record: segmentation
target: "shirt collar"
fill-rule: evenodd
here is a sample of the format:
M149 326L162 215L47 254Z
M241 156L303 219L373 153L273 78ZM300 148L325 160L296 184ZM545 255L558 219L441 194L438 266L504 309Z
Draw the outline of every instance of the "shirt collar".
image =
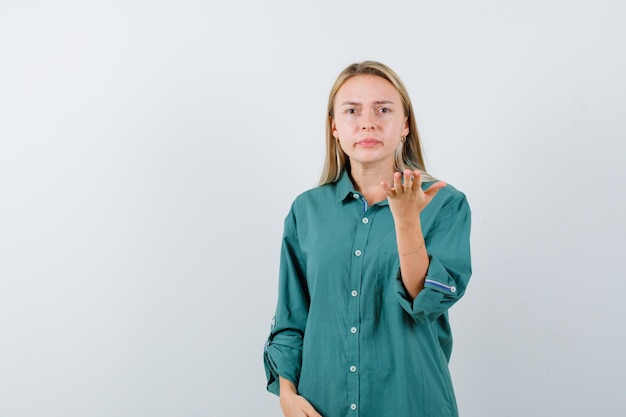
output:
M336 200L338 203L343 201L349 197L353 198L353 195L357 193L349 175L345 169L341 175L339 179L336 183Z
M355 199L355 195L361 198L361 193L357 192L347 171L344 170L341 175L339 179L336 183L336 203L342 202L349 198L351 199ZM388 200L386 199L376 204L377 205L388 205Z

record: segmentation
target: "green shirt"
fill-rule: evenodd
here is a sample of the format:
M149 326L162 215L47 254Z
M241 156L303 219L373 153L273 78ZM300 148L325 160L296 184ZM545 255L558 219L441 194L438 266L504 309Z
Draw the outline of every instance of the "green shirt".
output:
M421 214L421 224L430 261L424 288L413 301L402 284L393 218L386 200L370 206L356 190L345 171L339 181L308 190L296 198L285 220L280 263L278 304L264 356L269 391L279 395L279 375L293 382L300 393L325 417L453 417L458 415L448 364L452 348L452 340L447 311L464 293L471 274L469 238L470 234L470 211L465 195L449 185L441 189Z

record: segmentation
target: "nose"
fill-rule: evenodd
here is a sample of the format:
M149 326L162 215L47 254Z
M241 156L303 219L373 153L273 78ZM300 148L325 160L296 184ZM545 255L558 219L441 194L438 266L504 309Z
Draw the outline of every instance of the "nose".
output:
M373 118L370 112L366 111L365 113L364 111L361 120L361 122L362 130L366 131L374 128Z

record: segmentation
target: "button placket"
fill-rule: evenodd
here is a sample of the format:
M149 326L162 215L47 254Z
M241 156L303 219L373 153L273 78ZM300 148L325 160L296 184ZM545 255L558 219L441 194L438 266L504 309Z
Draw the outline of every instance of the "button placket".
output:
M360 351L360 345L361 301L360 303L363 275L363 268L365 260L368 259L369 254L367 245L373 222L373 216L376 214L377 206L368 207L367 203L364 198L355 193L352 196L358 201L363 202L362 210L358 217L353 220L356 224L361 223L357 227L352 249L353 253L349 285L353 288L350 290L350 295L353 300L349 305L349 315L346 323L349 337L349 352L347 356L345 365L348 371L347 388L348 393L347 402L349 409L357 412L352 415L356 416L360 413L357 411L360 395L360 373L358 367L361 358ZM371 256L376 256L373 252Z

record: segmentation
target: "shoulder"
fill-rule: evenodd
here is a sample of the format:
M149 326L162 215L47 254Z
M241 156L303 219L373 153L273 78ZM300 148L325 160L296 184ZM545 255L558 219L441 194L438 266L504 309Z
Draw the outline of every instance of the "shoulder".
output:
M285 219L285 230L289 233L297 235L297 231L304 227L318 224L322 213L326 213L329 209L329 205L333 202L336 197L335 187L331 184L326 184L309 189L297 195L292 202L288 213Z
M447 182L447 185L440 190L437 194L438 197L446 200L447 201L467 201L466 195L461 191L452 185ZM426 183L425 189L429 188L434 182Z
M442 218L451 215L455 216L465 214L469 215L471 210L466 196L464 193L450 184L447 184L446 186L439 190L429 205L433 209L439 214L438 218ZM429 183L425 185L426 190L433 183Z
M305 209L312 206L316 206L320 204L325 204L336 199L336 187L334 183L316 186L297 195L292 203L291 210Z

